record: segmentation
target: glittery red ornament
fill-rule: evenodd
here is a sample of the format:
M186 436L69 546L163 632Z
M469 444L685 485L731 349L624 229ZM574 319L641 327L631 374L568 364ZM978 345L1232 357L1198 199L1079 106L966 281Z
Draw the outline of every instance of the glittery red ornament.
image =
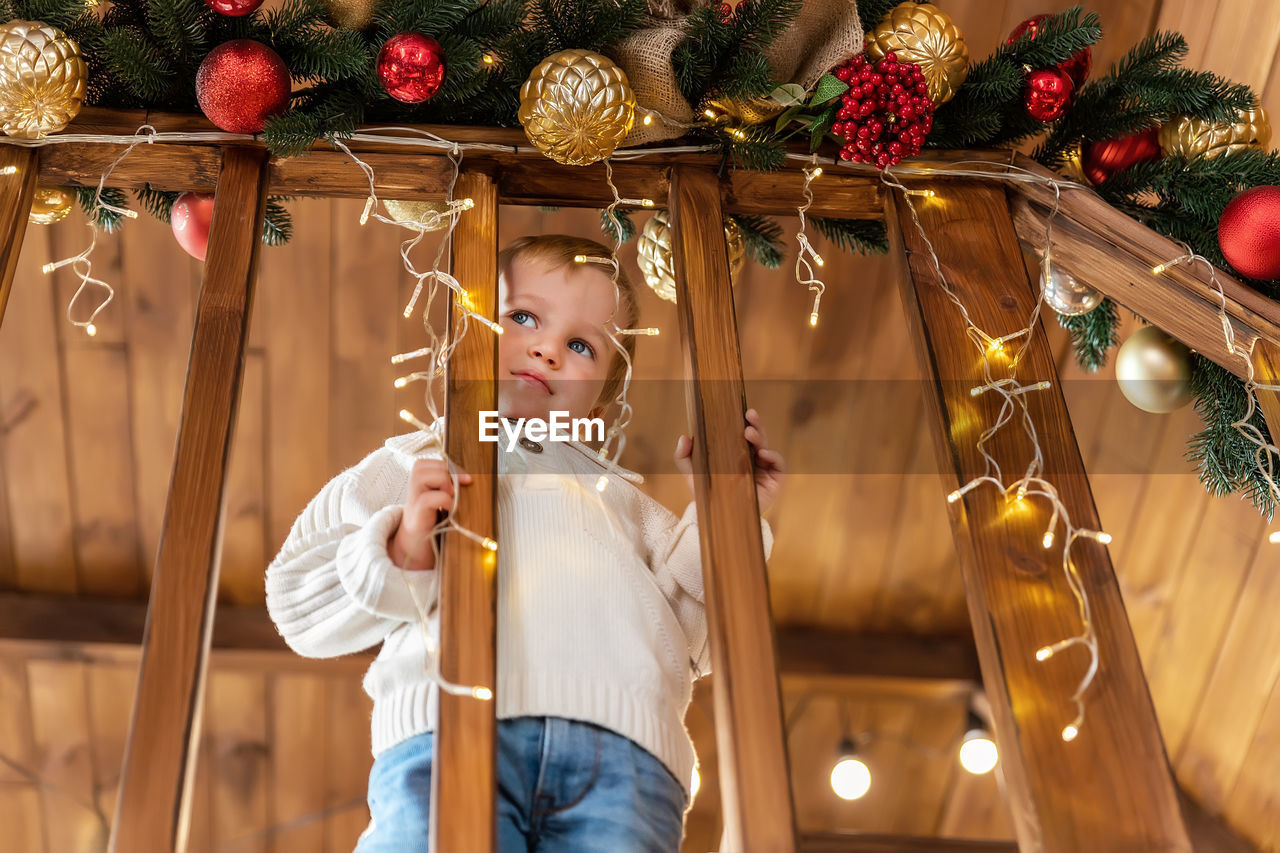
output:
M1225 208L1219 220L1218 241L1223 254L1231 265L1244 276L1259 280L1280 279L1280 186L1259 186L1244 191L1235 197Z
M405 103L420 103L432 97L442 85L446 71L443 49L435 39L416 33L407 33L392 37L383 46L377 59L377 74L383 87L390 96Z
M1091 51L1090 47L1085 47L1069 59L1057 65L1058 70L1062 71L1070 77L1075 87L1079 87L1087 78L1091 69ZM1029 34L1033 41L1038 36L1043 24L1052 15L1040 14L1020 23L1012 32L1005 44L1011 46L1025 33Z
M1070 104L1074 86L1070 77L1055 67L1031 71L1027 76L1026 87L1024 95L1024 106L1027 113L1034 120L1048 123L1056 120L1062 116Z
M176 240L187 253L198 260L205 261L214 205L214 195L187 192L178 197L173 204L170 211L171 227Z
M250 14L259 8L264 0L204 0L208 7L223 15L237 17Z
M224 131L236 133L260 133L268 117L283 112L288 105L291 87L290 76L284 62L271 48L253 40L241 39L224 43L213 49L201 63L196 76L196 92L199 106L206 117Z
M1082 153L1082 165L1085 175L1092 184L1100 184L1112 175L1140 162L1158 159L1161 155L1158 137L1158 127L1120 138L1085 144Z
M889 52L873 66L865 55L859 55L834 70L833 75L850 86L843 94L831 132L846 141L840 152L840 159L871 163L882 169L900 162L903 158L918 154L932 125L934 105L927 95L927 84L920 68L912 63L898 63L894 52Z

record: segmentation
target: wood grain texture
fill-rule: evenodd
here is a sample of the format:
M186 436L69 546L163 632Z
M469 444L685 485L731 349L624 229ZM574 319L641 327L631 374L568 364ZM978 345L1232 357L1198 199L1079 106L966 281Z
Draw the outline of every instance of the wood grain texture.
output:
M0 327L2 327L7 303L11 292L38 177L38 154L36 149L4 146L0 153L0 168L14 167L17 171L13 174L0 176Z
M1019 849L1018 845L1012 842L954 839L896 835L874 834L813 833L802 835L798 849L802 853L1013 853Z
M1100 642L1100 671L1086 698L1088 714L1079 738L1065 745L1059 733L1074 714L1070 700L1086 661L1072 652L1044 664L1035 661L1035 649L1080 632L1079 616L1062 574L1060 552L1043 549L1039 540L1048 518L1036 505L1032 518L1008 508L992 487L982 487L951 505L951 522L968 594L971 618L1006 775L1017 836L1023 850L1073 850L1190 849L1153 708L1106 550L1086 540L1075 545L1072 556L1089 597ZM934 382L928 406L946 492L985 470L976 446L980 424L993 423L999 401L967 394L969 388L982 382L982 360L966 334L961 314L940 286L927 249L902 197L888 220L895 248L908 259L902 282L904 302L919 358ZM973 324L996 336L1017 330L1034 309L1003 190L986 186L956 184L917 208L920 220L939 257L950 288L966 306ZM1097 516L1043 329L1037 323L1023 361L1022 382L1047 379L1054 384L1028 400L1051 481L1055 483L1075 526L1098 530ZM1031 445L1007 428L986 445L1006 473L1024 471Z
M462 850L490 853L495 850L496 732L494 702L454 696L441 692L432 781L432 849L440 853ZM460 339L460 315L451 304L451 343L457 342L447 375L446 420L448 457L473 476L473 483L458 493L456 521L480 536L496 537L496 445L478 443L474 427L482 410L496 410L497 339L484 327L472 321ZM502 553L486 550L469 538L454 534L447 537L442 557L439 599L442 675L454 683L494 688L496 669L496 573ZM476 205L459 219L453 235L451 270L478 310L493 319L497 314L498 196L494 176L481 171L465 171L458 180L456 197L473 199Z
M769 597L750 449L742 434L747 406L722 220L719 183L712 171L682 166L673 171L670 206L673 255L682 346L686 367L686 404L694 438L692 454L712 662L716 676L715 709L726 848L735 851L794 851L796 826L787 773L787 761Z
M198 309L172 480L152 592L138 688L111 847L116 852L182 849L190 810L190 792L200 728L201 703L216 593L230 441L234 430L266 196L265 157L261 151L232 148L225 150L211 229L208 258Z

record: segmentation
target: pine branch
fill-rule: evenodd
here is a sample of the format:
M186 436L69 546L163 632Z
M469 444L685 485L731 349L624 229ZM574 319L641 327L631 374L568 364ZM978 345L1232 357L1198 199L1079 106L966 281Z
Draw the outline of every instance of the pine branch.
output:
M156 190L148 184L142 188L134 191L135 197L139 202L151 215L165 224L169 224L171 220L171 210L174 203L182 193L175 191Z
M107 233L114 233L123 224L124 216L97 204L97 187L76 187L77 201L92 223ZM128 200L124 190L111 187L104 187L101 194L102 201L122 209L128 209Z
M640 26L647 10L645 0L619 0L615 2L591 2L587 0L533 0L527 19L533 42L538 45L542 57L561 50L573 48L605 52Z
M864 31L868 33L878 25L896 6L900 4L901 0L857 0L857 8L860 21Z
M729 217L737 226L743 238L745 250L756 262L769 269L779 268L783 257L782 228L775 220L764 216L752 214L740 214Z
M682 94L692 104L701 104L705 98L718 96L744 98L767 95L774 87L772 71L762 52L799 13L802 4L797 0L752 0L738 7L738 12L725 23L720 20L717 4L698 5L689 15L686 24L688 35L673 51L672 59Z
M1275 511L1275 502L1255 458L1256 446L1245 438L1232 424L1246 413L1247 399L1243 383L1232 374L1202 356L1193 355L1192 387L1196 411L1201 416L1205 428L1192 436L1188 444L1187 458L1197 466L1200 480L1211 494L1219 497L1239 490L1269 521ZM1259 430L1264 439L1271 440L1261 410L1255 409L1250 424Z
M735 167L749 169L755 171L772 171L780 168L785 161L786 151L783 142L768 137L765 132L759 131L758 127L748 128L744 139L730 138L723 143L723 147Z
M811 216L810 220L823 235L845 251L866 255L887 253L889 248L886 227L882 221L852 220Z
M1077 6L1047 18L1038 25L1034 38L1029 32L1022 35L1010 46L1001 46L1017 63L1035 68L1055 66L1070 59L1083 50L1098 42L1102 35L1101 18L1094 12L1084 13L1082 7Z
M1104 299L1096 308L1085 314L1077 316L1058 315L1059 324L1069 332L1077 362L1085 370L1095 372L1106 364L1108 351L1119 343L1118 332L1119 319L1115 304L1109 299Z
M600 213L601 231L613 242L628 242L635 237L636 227L631 218L630 212L615 209L611 216L608 209L602 209Z
M266 204L265 216L261 241L267 246L277 246L286 244L292 237L292 221L290 213L283 204L285 197L269 197Z

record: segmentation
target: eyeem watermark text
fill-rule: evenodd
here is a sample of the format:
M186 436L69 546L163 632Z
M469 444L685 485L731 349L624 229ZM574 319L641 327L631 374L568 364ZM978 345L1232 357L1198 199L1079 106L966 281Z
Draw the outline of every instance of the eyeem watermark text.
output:
M535 442L548 441L558 442L604 440L605 426L603 418L569 418L569 411L550 411L550 421L538 418L503 419L497 411L479 411L479 440L483 442L498 443L503 432L508 440L506 450L511 451L521 436Z

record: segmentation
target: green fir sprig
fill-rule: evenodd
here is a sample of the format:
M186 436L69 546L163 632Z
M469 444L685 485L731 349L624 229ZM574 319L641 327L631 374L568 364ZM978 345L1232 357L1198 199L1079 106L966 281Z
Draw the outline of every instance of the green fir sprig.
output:
M1204 429L1192 436L1189 443L1187 457L1197 468L1200 480L1212 495L1219 497L1238 491L1270 521L1277 505L1255 457L1256 446L1232 425L1246 413L1247 397L1243 382L1220 366L1199 355L1193 355L1192 385L1195 409L1204 422ZM1255 408L1249 424L1256 428L1266 442L1271 440L1261 409Z
M1108 299L1104 299L1095 309L1082 315L1072 316L1057 314L1059 323L1069 334L1077 362L1081 368L1090 372L1095 372L1105 366L1109 351L1119 343L1118 331L1119 319L1115 303Z
M780 267L783 256L782 228L776 221L769 217L753 214L736 214L728 217L736 224L743 239L746 253L765 268L774 269Z

